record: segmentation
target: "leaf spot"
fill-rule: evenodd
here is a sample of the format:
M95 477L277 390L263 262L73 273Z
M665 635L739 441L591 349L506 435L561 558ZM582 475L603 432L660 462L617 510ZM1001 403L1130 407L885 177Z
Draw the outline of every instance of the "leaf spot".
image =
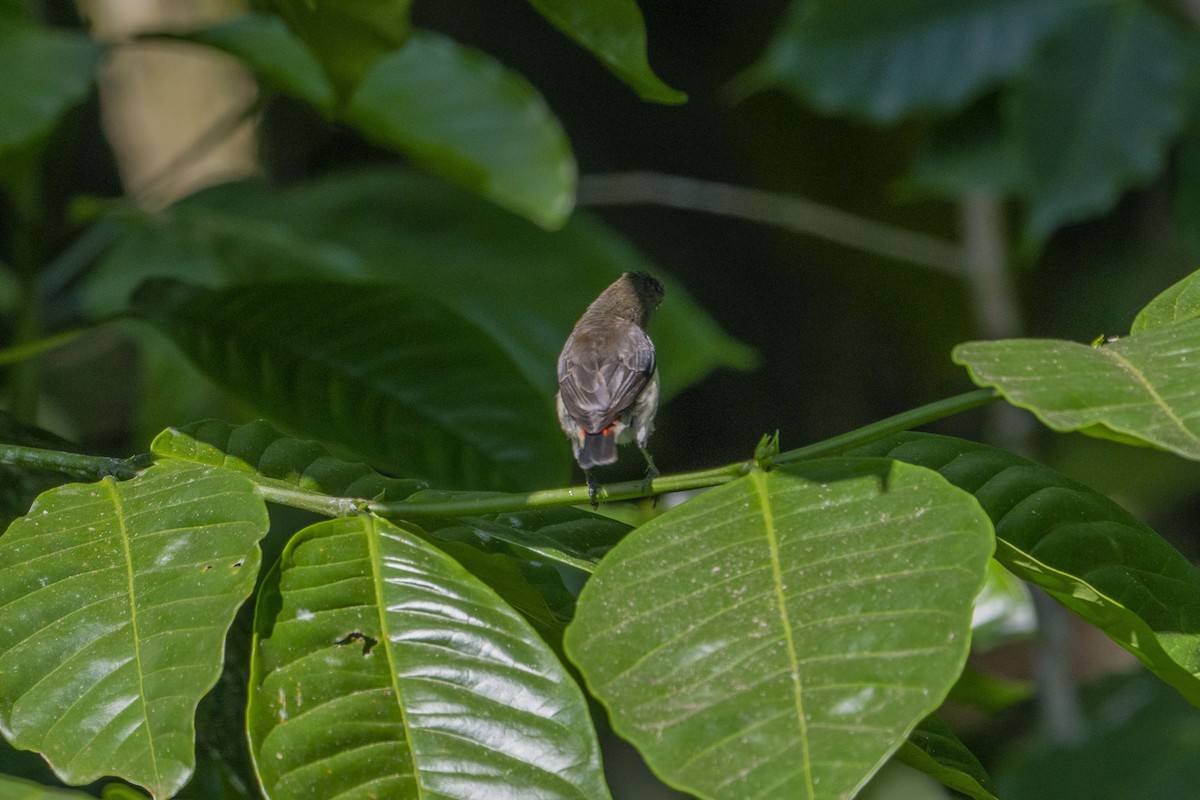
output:
M378 640L359 631L353 631L334 644L342 646L358 641L363 643L362 652L364 656L368 656L373 648L377 645Z

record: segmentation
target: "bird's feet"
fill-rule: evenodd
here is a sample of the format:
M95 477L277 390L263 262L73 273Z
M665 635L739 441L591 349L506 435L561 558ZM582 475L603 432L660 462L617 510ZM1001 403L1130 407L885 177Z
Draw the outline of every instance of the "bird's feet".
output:
M646 494L651 495L652 503L652 508L657 506L658 494L652 494L653 490L653 481L661 474L651 461L646 472L643 481L643 490Z
M600 486L590 471L584 470L588 489L589 500L594 510L598 508L599 502L597 495Z

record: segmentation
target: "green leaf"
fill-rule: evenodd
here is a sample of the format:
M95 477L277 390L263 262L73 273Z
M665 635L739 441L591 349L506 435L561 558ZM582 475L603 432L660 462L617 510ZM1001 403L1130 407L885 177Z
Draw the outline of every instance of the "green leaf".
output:
M171 282L150 283L136 301L142 316L172 338L197 365L225 387L293 429L351 449L371 461L391 466L400 474L457 486L530 489L564 482L569 468L569 453L555 418L551 398L530 385L492 339L431 298L393 287L315 282L262 284L210 291Z
M94 796L83 792L66 789L47 787L31 781L5 775L0 775L0 800L94 800Z
M245 62L268 85L312 105L328 116L332 114L335 106L334 89L321 65L311 51L293 34L278 16L246 11L241 15L205 28L169 36L209 46L223 51Z
M265 507L245 478L197 466L159 465L129 481L66 485L41 495L28 515L14 522L0 540L0 727L14 747L40 751L63 781L85 783L112 774L148 788L158 799L172 795L186 782L194 767L194 714L198 701L214 684L222 668L224 637L237 609L253 589L260 557L257 543L268 527Z
M901 3L890 0L812 0L791 3L787 18L758 65L750 72L750 82L784 86L821 111L857 114L876 121L892 121L917 111L954 111L985 90L1024 68L1041 42L1067 22L1075 10L1094 0L1061 0L1051 3L1040 0L910 0Z
M928 774L946 786L977 800L996 800L995 791L988 776L977 758L962 744L948 727L935 716L929 716L920 722L896 754L899 759L910 766Z
M548 229L561 228L573 208L577 168L563 129L538 92L525 79L484 54L436 33L415 32L401 49L382 58L365 77L346 107L344 119L374 141L403 151L423 167Z
M282 193L257 182L230 184L203 191L133 229L93 276L86 290L91 314L102 315L121 312L131 291L149 276L168 275L208 285L308 277L393 283L431 295L495 338L530 381L550 397L556 390L555 363L573 324L596 295L624 271L652 271L665 283L667 296L650 329L659 356L664 402L722 365L745 370L755 364L753 351L723 333L680 284L663 275L616 233L595 218L579 212L559 231L548 233L444 183L419 174L385 170L344 173Z
M411 31L409 15L410 0L274 0L273 4L296 34L311 50L323 66L340 98L348 98L379 58L401 46Z
M1170 19L1146 3L1105 3L1074 17L1043 49L1011 97L1010 117L1030 168L1029 235L1038 243L1061 225L1111 210L1125 189L1147 181L1161 172L1170 142L1183 127L1193 71L1192 45Z
M409 479L387 478L364 464L347 462L335 458L317 442L287 437L262 419L238 426L218 420L207 420L163 431L152 443L151 449L156 455L252 474L304 489L332 496L393 501L401 500L426 486L423 482Z
M1010 403L1033 412L1045 424L1055 431L1075 431L1131 443L1148 444L1193 460L1200 459L1200 368L1200 319L1195 319L1144 332L1096 347L1060 340L1018 339L965 343L953 349L953 361L966 367L977 386L995 386Z
M522 619L454 561L401 528L366 516L322 522L296 535L260 594L248 721L253 757L266 794L275 800L321 797L429 797L488 800L508 798L607 798L594 733L582 694L544 643Z
M609 712L615 730L637 746L654 770L669 783L704 798L838 798L851 796L942 700L962 668L969 648L971 603L982 582L992 542L989 522L974 500L928 470L878 459L835 459L811 462L795 470L756 473L700 495L635 530L605 557L579 597L576 616L566 634L566 649Z
M1200 272L1194 272L1165 290L1140 311L1131 327L1131 335L1164 327L1174 323L1186 321L1200 317Z
M1168 543L1107 497L1054 471L997 448L947 437L907 433L859 449L858 454L893 458L937 470L950 482L975 495L996 526L997 560L1022 579L1039 587L1132 653L1192 703L1200 706L1200 573Z
M646 49L646 32L643 17L635 0L529 0L530 5L548 21L572 39L595 55L610 71L635 90L642 99L667 104L678 104L686 101L687 95L663 83L649 67Z
M82 33L48 28L11 19L0 20L0 75L5 76L0 82L0 152L30 145L48 134L66 111L81 103L90 93L102 46Z

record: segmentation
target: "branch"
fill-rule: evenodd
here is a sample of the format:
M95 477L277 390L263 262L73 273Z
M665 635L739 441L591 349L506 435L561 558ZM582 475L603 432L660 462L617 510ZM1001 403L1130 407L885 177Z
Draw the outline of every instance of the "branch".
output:
M632 172L616 174L583 176L579 181L578 202L581 206L649 204L732 217L773 225L794 232L819 237L863 251L911 263L952 275L960 275L963 269L964 255L957 244L932 236L885 224L800 197L679 176L648 172Z

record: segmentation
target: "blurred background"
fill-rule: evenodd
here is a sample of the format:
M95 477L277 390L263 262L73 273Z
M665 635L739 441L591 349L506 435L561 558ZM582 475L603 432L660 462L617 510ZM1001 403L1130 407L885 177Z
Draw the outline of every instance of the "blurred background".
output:
M579 208L604 220L688 291L725 331L756 351L754 369L721 369L673 398L660 412L653 452L663 472L698 469L747 458L762 434L780 430L784 449L799 447L973 387L949 356L952 346L971 339L1037 335L1081 341L1125 333L1140 307L1197 266L1200 129L1196 129L1197 21L1185 3L1124 3L1120 23L1086 19L1079 25L1116 72L1106 94L1086 47L1038 31L1030 15L1008 23L1002 12L1041 7L1046 15L1074 13L1080 2L991 2L1009 37L971 43L929 27L923 71L879 70L896 83L894 105L855 89L854 60L837 61L840 29L811 22L834 4L796 0L699 3L643 1L652 68L690 99L679 107L646 103L521 1L416 3L413 21L485 51L524 76L542 93L567 132L580 169ZM393 163L398 159L282 95L245 114L258 95L254 78L232 58L183 42L135 40L139 33L189 29L239 13L246 5L230 0L46 0L42 18L63 25L83 25L104 41L122 42L104 61L98 94L73 112L58 151L71 163L60 183L46 186L64 209L81 196L127 196L152 211L207 185L255 174L287 186L343 167ZM971 662L1010 700L989 711L964 706L947 716L1009 797L1181 797L1195 795L1200 732L1193 708L1140 672L1135 660L1097 631L1039 606L1047 644L1030 635L1029 607L1016 600L1008 611L1010 628ZM1020 412L984 409L940 422L932 430L1007 446L1110 495L1195 561L1200 554L1200 466L1166 454L1043 430ZM47 427L107 453L144 451L144 429L181 420L138 420L138 383L127 343L114 333L54 352L42 377L52 399ZM607 760L614 793L623 798L673 797L614 739ZM952 84L974 69L973 48L1012 46L1011 66L957 95ZM1108 121L1089 130L1052 114L1056 87ZM945 797L944 791L899 774L880 784L876 797ZM888 51L891 31L930 21L900 8L865 39L868 50ZM834 55L819 64L796 59L815 29ZM1131 790L1114 771L1118 751L1122 764L1142 753L1141 783ZM1081 164L1056 183L1050 180L1062 141ZM45 248L54 252L79 233L68 223L46 230ZM1008 147L1025 143L1024 161L1006 162Z

